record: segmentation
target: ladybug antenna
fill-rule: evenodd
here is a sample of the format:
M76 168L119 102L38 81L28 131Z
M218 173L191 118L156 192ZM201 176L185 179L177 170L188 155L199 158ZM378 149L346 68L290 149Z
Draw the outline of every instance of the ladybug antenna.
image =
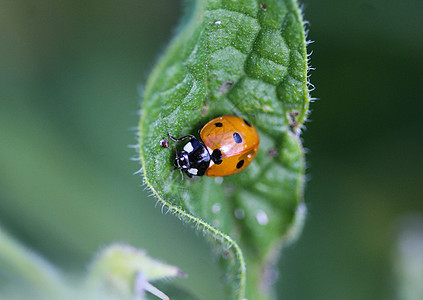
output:
M195 136L191 135L187 135L180 138L177 138L173 137L169 132L168 134L169 138L176 142L180 142L184 140L189 138L194 139L195 139Z
M177 142L177 138L173 137L169 132L168 134L169 138L176 142Z

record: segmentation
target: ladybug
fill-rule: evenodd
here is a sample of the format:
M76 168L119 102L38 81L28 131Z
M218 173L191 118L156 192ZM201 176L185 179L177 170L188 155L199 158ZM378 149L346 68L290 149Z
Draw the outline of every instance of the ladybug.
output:
M226 176L238 173L247 167L252 161L257 153L259 146L259 138L256 128L249 122L239 117L231 115L226 115L214 119L210 121L201 129L200 134L202 142L197 140L195 136L191 135L184 136L180 138L176 138L169 134L169 136L173 141L178 142L188 140L181 151L176 150L175 169L179 169L183 179L183 171L188 177L205 175L212 177Z

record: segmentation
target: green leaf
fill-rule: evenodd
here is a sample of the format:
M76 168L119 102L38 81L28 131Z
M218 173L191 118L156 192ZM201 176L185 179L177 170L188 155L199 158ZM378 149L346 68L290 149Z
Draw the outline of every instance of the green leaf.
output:
M144 181L165 208L204 232L205 237L212 241L221 254L220 260L227 274L228 299L271 299L271 292L269 275L282 245L297 235L305 213L302 197L304 181L304 154L299 137L300 131L308 112L309 96L307 81L307 61L306 44L302 18L297 3L293 0L245 1L221 0L198 0L193 5L178 33L150 76L144 92L139 130L139 149ZM181 181L179 172L172 172L175 155L174 147L164 148L159 144L169 133L176 137L191 134L197 135L200 126L213 118L228 114L235 114L251 121L259 131L261 141L259 152L251 165L238 174L222 178L195 178Z

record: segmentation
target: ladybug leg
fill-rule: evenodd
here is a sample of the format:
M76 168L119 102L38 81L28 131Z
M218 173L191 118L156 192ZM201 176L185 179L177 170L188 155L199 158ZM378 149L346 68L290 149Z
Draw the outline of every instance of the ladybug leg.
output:
M181 180L185 179L184 178L182 169L181 169L176 166L173 166L175 167L171 170L171 174L172 173L176 170L178 169L180 172L181 176Z
M197 132L199 136L202 128L203 126L204 128L204 125L202 121L199 121L198 124L201 125L201 128L199 129L198 130Z
M180 172L181 176L181 180L185 179L184 178L183 173L183 171L176 166L173 166L175 167L171 170L171 174L172 173L176 170L178 169Z
M180 168L176 165L174 165L174 170L173 168L172 172L177 169L179 169L181 176L181 180L185 179L184 178L182 169ZM178 149L176 147L175 149L176 153L176 157L179 157L180 153Z
M177 138L173 137L169 132L168 134L169 138L176 142L180 142L184 140L189 138L194 139L192 138L196 139L195 138L193 135L189 135L181 137L182 138Z

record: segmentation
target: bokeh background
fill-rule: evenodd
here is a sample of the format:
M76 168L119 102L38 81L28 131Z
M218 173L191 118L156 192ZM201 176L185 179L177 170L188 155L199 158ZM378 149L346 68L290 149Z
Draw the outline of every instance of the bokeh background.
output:
M219 280L221 276L210 256L210 249L198 234L171 215L164 214L144 189L139 175L132 175L140 166L130 159L136 152L127 146L136 143L134 129L138 123L139 92L155 62L172 36L183 10L181 1L154 0L23 1L0 0L0 224L22 242L67 272L81 275L96 251L111 242L125 242L147 250L150 255L179 266L190 276L174 283L192 291L203 299L221 299L222 292ZM309 180L305 196L309 214L303 235L297 243L286 249L279 263L279 278L276 284L281 299L388 299L396 296L393 269L398 220L410 213L423 213L422 169L423 165L423 74L423 2L419 0L394 1L303 0L310 31L313 70L311 80L317 89L311 95L320 99L311 105L312 113L303 136L307 154Z

